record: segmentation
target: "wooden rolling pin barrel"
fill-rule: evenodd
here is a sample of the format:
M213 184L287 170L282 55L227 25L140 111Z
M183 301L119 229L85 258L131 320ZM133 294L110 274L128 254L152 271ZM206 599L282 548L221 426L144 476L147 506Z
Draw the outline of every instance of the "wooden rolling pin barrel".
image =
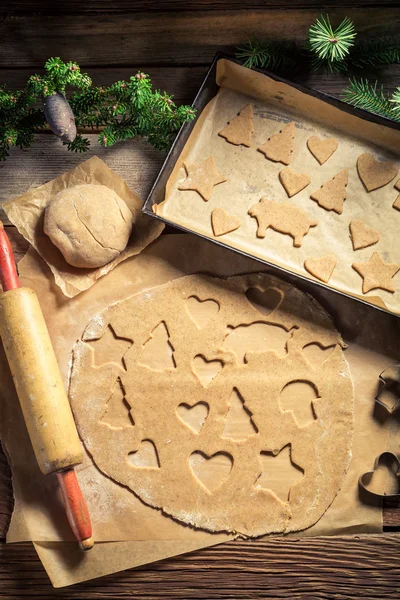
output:
M82 549L87 550L93 547L92 531L89 513L73 468L83 461L82 449L69 403L45 321L36 295L33 290L20 286L10 243L0 220L0 281L4 290L0 297L0 335L5 351L32 445L39 467L44 474L56 473L58 479L69 523Z

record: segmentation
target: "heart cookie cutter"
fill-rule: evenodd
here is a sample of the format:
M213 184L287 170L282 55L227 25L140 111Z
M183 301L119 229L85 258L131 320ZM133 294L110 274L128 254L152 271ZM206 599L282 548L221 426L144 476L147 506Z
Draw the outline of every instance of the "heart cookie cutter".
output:
M378 456L374 464L374 469L363 474L359 479L359 485L364 491L373 496L379 498L400 498L400 462L397 456L391 452L387 451ZM397 477L398 481L398 492L382 493L374 490L369 487L376 472L381 465L383 465Z
M386 409L392 415L400 406L400 363L395 365L391 366L386 369L379 375L380 385L378 393L374 400ZM389 404L385 398L385 392L389 392L397 397L393 405Z

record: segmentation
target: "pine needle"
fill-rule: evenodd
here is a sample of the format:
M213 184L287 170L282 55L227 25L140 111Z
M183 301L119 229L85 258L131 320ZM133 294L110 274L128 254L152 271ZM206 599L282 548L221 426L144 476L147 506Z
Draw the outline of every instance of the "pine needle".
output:
M315 54L317 60L314 64L315 68L325 64L331 70L338 70L338 64L345 59L354 43L356 35L355 29L351 20L347 17L342 21L338 27L334 30L332 26L328 14L325 18L321 15L309 29L308 34L308 46L310 51Z
M252 38L246 43L238 47L235 57L243 62L244 66L250 68L262 68L280 72L289 71L293 70L297 63L296 58L297 50L295 42L283 41L260 40L256 38Z
M397 103L394 93L391 100L386 94L382 85L379 89L377 80L373 85L366 79L362 79L358 80L355 78L349 80L349 85L343 92L343 100L352 105L370 112L390 119L396 122L400 122L400 114L399 107L393 106L393 102ZM400 87L399 90L399 102L400 100Z

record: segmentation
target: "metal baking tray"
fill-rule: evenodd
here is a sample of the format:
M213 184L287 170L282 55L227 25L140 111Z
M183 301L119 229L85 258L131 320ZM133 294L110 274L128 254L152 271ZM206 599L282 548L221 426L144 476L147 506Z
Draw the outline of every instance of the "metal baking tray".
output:
M222 247L257 261L267 266L277 272L285 273L292 280L301 280L308 285L316 286L347 297L375 309L392 315L400 319L400 315L379 306L374 305L360 298L355 297L341 290L336 289L285 268L230 246L219 240L210 238L158 215L153 212L153 205L161 203L164 199L166 184L177 161L202 111L213 97L217 94L219 87L216 82L217 63L221 58L241 65L242 63L226 53L218 51L193 102L192 106L197 112L196 118L192 121L185 124L181 127L163 164L155 182L142 208L142 212L186 233L191 233ZM276 81L284 83L306 94L317 98L343 111L368 121L394 129L400 130L400 124L378 115L354 107L328 94L302 85L265 70L265 69L253 69L265 75Z

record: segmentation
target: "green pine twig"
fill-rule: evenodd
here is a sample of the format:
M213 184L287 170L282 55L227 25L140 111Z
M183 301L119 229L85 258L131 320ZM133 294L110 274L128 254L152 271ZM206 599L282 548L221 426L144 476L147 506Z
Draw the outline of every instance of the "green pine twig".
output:
M355 44L348 58L348 65L356 68L375 67L383 65L396 64L400 64L400 44L398 40L390 38L383 38L360 40Z
M294 69L297 63L296 57L297 55L297 45L293 42L281 40L282 41L262 40L254 38L238 47L235 55L247 68L261 68L268 69L272 71L283 72L288 72Z
M399 92L397 100L396 97L397 91L390 99L385 92L383 86L379 87L377 80L373 85L367 79L358 79L354 78L349 80L348 86L343 92L343 100L348 103L354 106L392 120L396 122L400 122L400 88L398 88Z
M310 27L308 33L308 43L307 47L312 56L312 65L315 70L325 66L331 73L346 69L344 62L354 44L356 34L354 26L351 20L347 16L336 29L332 27L329 16L324 17L321 15Z

